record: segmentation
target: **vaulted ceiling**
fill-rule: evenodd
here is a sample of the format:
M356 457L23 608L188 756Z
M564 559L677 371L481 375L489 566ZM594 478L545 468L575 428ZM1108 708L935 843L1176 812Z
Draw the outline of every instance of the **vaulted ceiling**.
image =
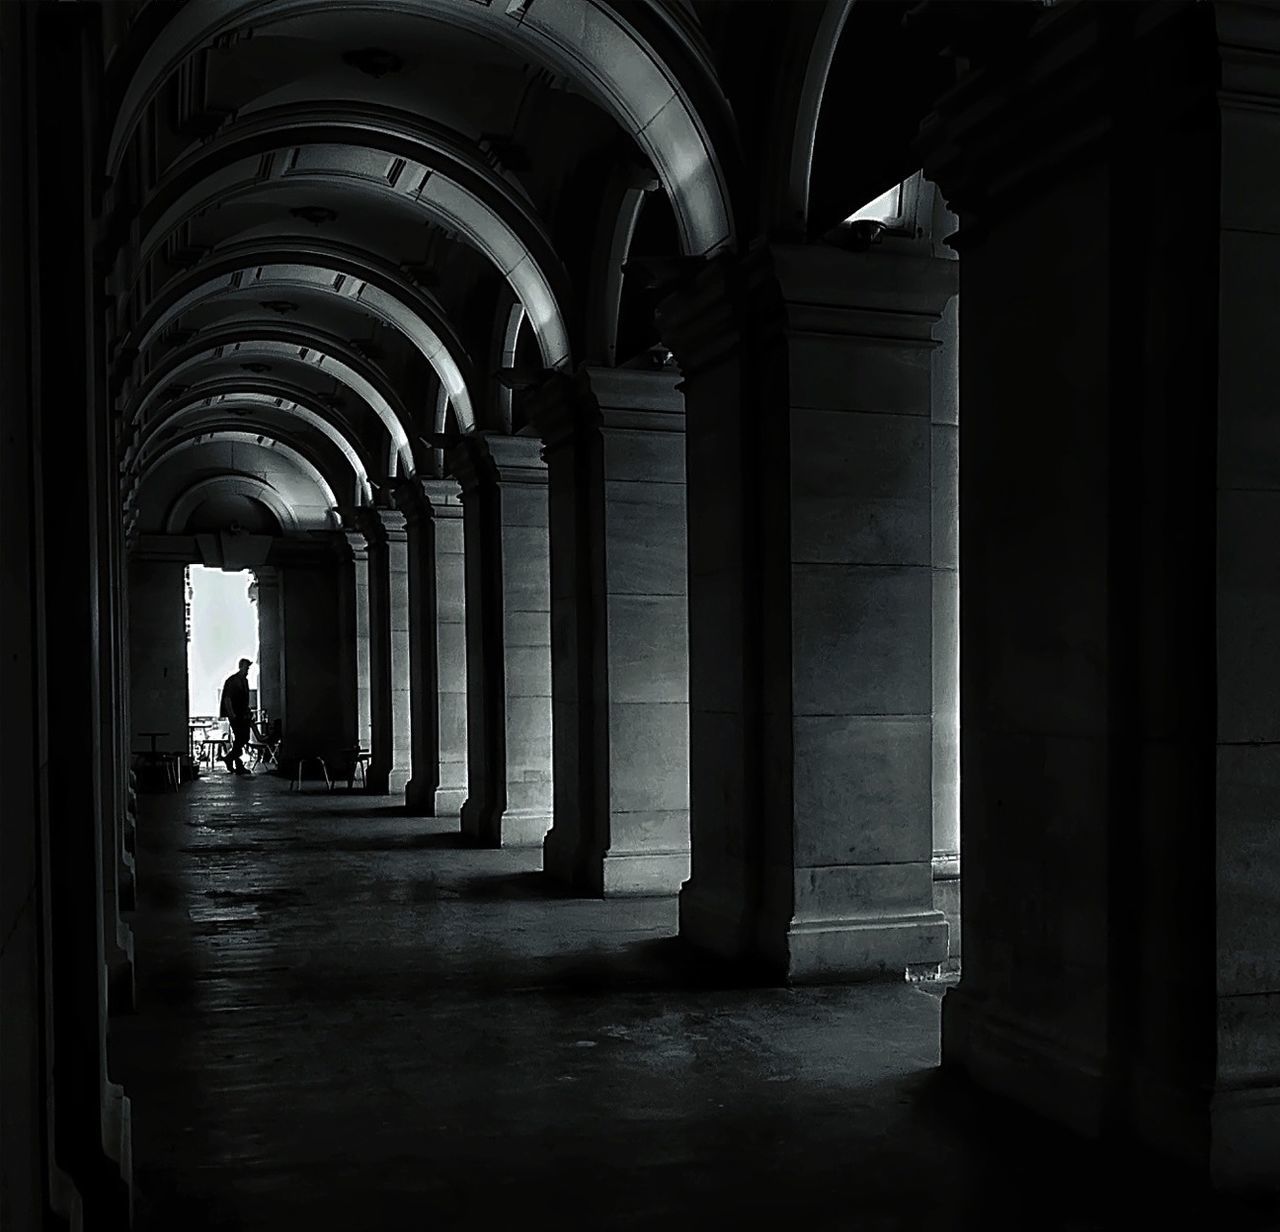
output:
M398 481L439 466L433 433L509 428L509 404L494 374L513 363L561 369L615 348L620 259L645 201L668 220L669 243L688 255L713 252L735 238L720 144L733 141L728 109L691 10L681 3L642 5L589 0L384 0L343 6L330 0L153 0L116 7L108 40L102 260L107 276L106 344L111 392L121 427L126 515L145 530L179 532L235 507L289 534L325 528Z

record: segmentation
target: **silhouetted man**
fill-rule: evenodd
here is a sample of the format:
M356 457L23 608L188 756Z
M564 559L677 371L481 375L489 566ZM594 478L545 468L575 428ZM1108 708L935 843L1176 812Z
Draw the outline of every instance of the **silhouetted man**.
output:
M238 671L226 679L222 688L220 709L222 717L227 718L234 738L233 747L229 755L223 759L229 771L236 774L250 774L241 758L243 750L250 737L250 695L247 676L251 660L242 658L239 662Z

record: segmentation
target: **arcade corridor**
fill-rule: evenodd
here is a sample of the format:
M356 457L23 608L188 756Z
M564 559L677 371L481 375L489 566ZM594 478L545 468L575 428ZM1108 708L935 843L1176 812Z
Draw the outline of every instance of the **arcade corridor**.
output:
M1070 1229L1178 1226L1280 1228L1280 305L1280 0L0 0L0 676L7 772L0 821L0 1232L381 1232L392 1229ZM195 672L192 567L233 575L244 624ZM225 722L236 748L310 782L205 773ZM1273 1204L1198 1211L1187 1190ZM329 773L366 790L323 793Z
M174 795L143 796L139 831L142 901L135 917L140 1012L112 1021L113 1062L132 1095L139 1228L244 1231L301 1227L321 1232L501 1226L518 1213L521 1228L599 1229L792 1226L816 1229L1104 1228L1131 1200L1144 1215L1156 1208L1142 1185L1109 1195L1109 1174L1057 1136L984 1127L972 1091L959 1098L938 1077L937 996L907 984L791 989L754 987L697 966L677 948L675 900L567 900L545 890L535 850L469 850L442 819L411 818L357 796L289 793L280 779L215 776ZM1271 1226L1241 1210L1231 1227Z

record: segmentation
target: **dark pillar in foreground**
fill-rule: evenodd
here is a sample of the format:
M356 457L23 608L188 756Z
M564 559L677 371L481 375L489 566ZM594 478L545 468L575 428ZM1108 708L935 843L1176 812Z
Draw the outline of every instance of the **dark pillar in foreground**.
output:
M963 980L943 1001L943 1064L1062 1123L1171 1156L1187 1175L1231 1186L1280 1187L1280 604L1280 422L1273 407L1280 381L1280 181L1280 21L1262 5L1079 5L1044 13L1020 55L962 80L926 131L927 167L961 217L961 821L966 876ZM1149 211L1136 226L1132 206L1177 167L1177 206Z

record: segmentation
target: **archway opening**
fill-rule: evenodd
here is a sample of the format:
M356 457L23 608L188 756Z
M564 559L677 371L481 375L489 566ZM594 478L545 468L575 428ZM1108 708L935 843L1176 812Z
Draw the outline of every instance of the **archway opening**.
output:
M186 614L189 722L198 742L204 733L221 728L220 701L224 681L236 671L239 659L250 658L249 683L251 708L258 709L259 669L258 614L250 592L258 583L252 570L227 571L194 564L186 570Z

